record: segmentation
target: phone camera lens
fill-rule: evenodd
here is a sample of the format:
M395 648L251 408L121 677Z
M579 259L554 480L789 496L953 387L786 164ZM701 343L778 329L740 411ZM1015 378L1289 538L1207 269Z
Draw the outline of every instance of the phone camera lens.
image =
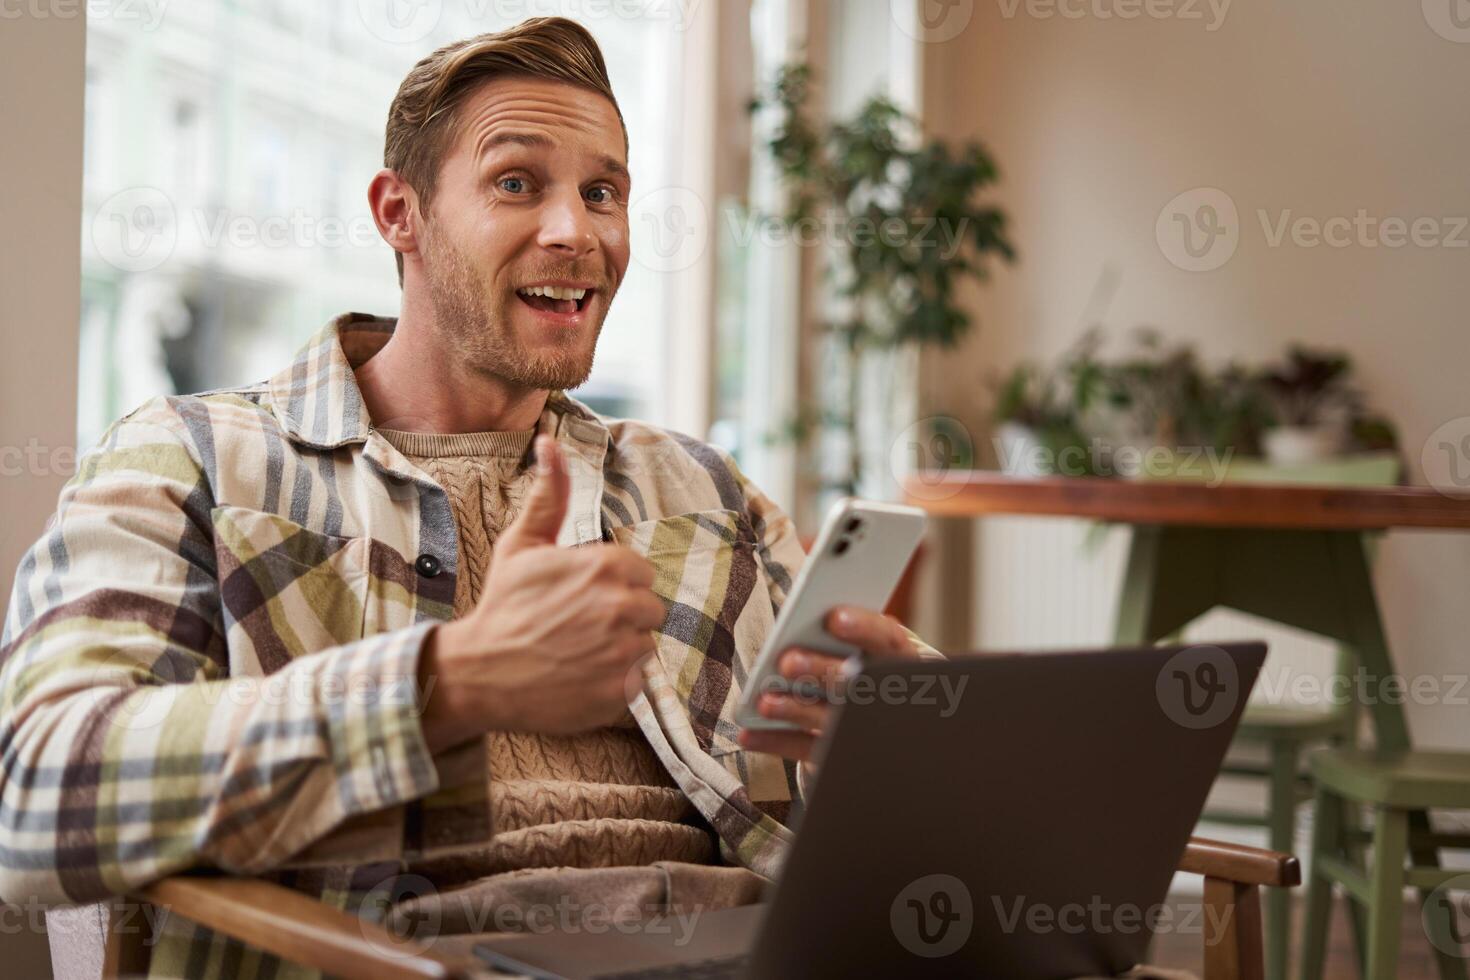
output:
M837 555L841 555L849 548L850 542L845 536L837 541L833 549L833 553Z
M845 532L850 534L856 531L862 526L863 522L861 517L853 516L847 522L845 528Z

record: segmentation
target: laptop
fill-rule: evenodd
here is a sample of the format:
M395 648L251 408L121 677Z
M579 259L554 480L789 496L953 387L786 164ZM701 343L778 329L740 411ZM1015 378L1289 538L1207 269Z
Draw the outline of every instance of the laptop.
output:
M782 873L761 904L688 916L674 927L619 931L507 935L476 945L477 956L498 971L535 978L826 977L877 975L1045 980L1121 974L1145 958L1154 921L1266 655L1263 643L1243 643L1015 654L974 654L941 661L855 661L845 702L819 747L822 767Z

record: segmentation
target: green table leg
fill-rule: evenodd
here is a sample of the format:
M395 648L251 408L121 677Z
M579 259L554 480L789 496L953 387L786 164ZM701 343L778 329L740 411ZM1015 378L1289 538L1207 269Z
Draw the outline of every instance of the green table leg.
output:
M1113 639L1117 645L1147 645L1178 631L1218 603L1214 589L1214 576L1208 571L1218 545L1212 535L1183 528L1148 526L1134 527L1118 609Z
M1348 644L1354 653L1368 691L1375 695L1367 707L1373 723L1377 747L1389 750L1408 750L1411 746L1404 710L1397 699L1379 696L1384 679L1395 674L1394 668L1372 580L1367 550L1369 543L1363 534L1341 532L1331 534L1337 590L1341 600L1342 626L1331 635Z
M1323 635L1349 646L1370 690L1377 696L1383 679L1395 673L1371 577L1367 536L1353 532L1139 526L1134 529L1115 629L1115 641L1121 644L1151 644L1220 605ZM1402 705L1394 699L1374 696L1368 707L1379 747L1392 750L1411 747Z

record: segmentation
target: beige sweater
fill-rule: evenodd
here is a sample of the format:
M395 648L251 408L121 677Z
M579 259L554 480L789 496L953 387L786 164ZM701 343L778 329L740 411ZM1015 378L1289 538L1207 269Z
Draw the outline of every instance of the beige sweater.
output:
M487 849L468 863L461 857L435 875L441 884L526 868L645 866L661 860L705 864L718 860L713 838L697 819L695 810L666 772L629 715L620 724L568 737L502 732L489 734L492 815L495 833ZM524 460L534 429L522 431L432 435L379 429L381 435L447 490L459 530L460 552L454 607L458 618L478 603L498 536L515 519L533 477Z

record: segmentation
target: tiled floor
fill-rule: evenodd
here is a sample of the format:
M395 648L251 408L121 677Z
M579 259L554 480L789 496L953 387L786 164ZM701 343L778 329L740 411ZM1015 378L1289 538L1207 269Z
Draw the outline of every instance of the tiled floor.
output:
M1428 941L1423 930L1418 902L1406 899L1397 980L1430 980L1437 977ZM1157 935L1149 961L1155 965L1199 972L1202 965L1202 936L1193 931L1188 934L1181 933ZM1343 902L1340 898L1335 904L1333 921L1330 926L1328 960L1325 975L1329 980L1348 980L1359 976L1351 949L1352 937ZM1196 908L1199 899L1177 895L1170 900L1183 914L1188 912L1193 902ZM1298 969L1298 950L1293 943L1289 963L1289 974L1294 977ZM1300 935L1301 905L1299 901L1295 910L1294 938Z

